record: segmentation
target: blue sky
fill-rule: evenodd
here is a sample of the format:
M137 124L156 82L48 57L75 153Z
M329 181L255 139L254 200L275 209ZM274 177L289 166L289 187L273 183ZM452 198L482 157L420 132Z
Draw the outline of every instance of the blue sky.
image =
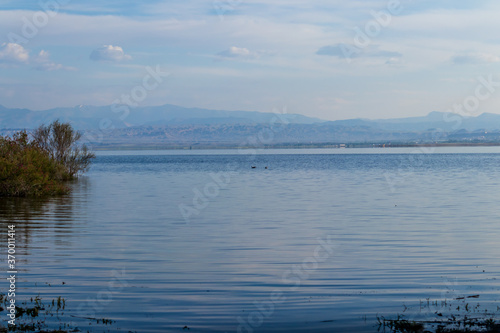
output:
M15 0L0 0L0 105L38 110L62 106L89 105L108 105L142 85L148 68L158 68L171 74L139 101L140 105L176 104L181 106L231 110L253 110L266 112L286 108L288 112L329 119L368 118L387 118L425 115L432 111L448 111L474 94L482 76L500 82L500 4L494 1L360 0L356 1L324 0L308 1L286 0L145 1ZM484 112L500 113L500 87L473 109L472 116Z

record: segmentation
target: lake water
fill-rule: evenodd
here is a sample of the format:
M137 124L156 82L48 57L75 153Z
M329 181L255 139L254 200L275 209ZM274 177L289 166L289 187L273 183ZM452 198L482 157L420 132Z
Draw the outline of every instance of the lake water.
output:
M471 316L490 315L496 319L500 294L500 148L342 149L241 151L127 151L99 152L90 172L73 184L72 195L47 200L1 199L2 240L5 245L7 224L17 224L17 302L39 295L44 301L63 296L67 308L46 320L51 328L65 322L84 331L157 332L193 332L326 332L339 331L377 332L377 315L389 318L402 314L409 318L435 320L439 314L464 314L464 306ZM105 318L115 321L109 326L84 318ZM5 293L8 286L4 281L0 290Z

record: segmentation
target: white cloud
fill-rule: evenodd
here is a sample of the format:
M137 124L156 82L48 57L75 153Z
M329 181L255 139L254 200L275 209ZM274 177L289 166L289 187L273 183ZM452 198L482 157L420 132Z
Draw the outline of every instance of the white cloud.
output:
M256 53L252 52L246 48L242 48L234 46L232 46L232 47L217 54L218 57L223 58L228 58L237 59L235 58L244 59L253 59L258 57L259 55Z
M69 70L77 70L72 67L67 67L60 64L55 63L50 60L50 54L46 51L42 50L39 54L33 57L29 55L31 54L23 46L15 43L5 43L0 46L0 64L7 66L32 65L34 69L42 71Z
M34 69L42 71L49 71L64 70L73 71L77 68L64 66L62 64L58 64L51 61L49 52L42 50L37 56L33 58Z
M274 55L277 53L270 51L262 51L264 50L256 51L250 51L250 49L233 46L215 55L220 59L218 60L232 60L230 59L237 60L235 59L246 60L257 59L263 56L269 55Z
M90 58L92 60L97 61L114 62L118 62L131 59L130 55L125 54L124 50L119 46L107 45L103 45L103 46L92 51Z
M28 63L29 59L29 52L22 46L18 44L12 43L3 43L0 47L0 63L11 65L15 65L24 64Z
M390 57L386 62L385 64L387 65L394 66L400 66L404 63L403 62L401 57Z

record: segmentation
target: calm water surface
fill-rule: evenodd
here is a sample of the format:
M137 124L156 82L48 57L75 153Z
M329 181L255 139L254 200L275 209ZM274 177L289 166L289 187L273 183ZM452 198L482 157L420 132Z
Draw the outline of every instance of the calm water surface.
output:
M402 312L410 318L434 320L437 313L460 313L466 302L478 306L473 314L486 310L495 316L500 295L500 204L500 148L425 149L265 150L254 156L252 151L132 151L100 152L90 172L72 185L73 191L70 196L46 200L2 199L0 203L4 245L9 222L17 225L18 277L18 301L39 295L43 299L66 298L66 310L59 319L85 331L180 332L185 325L193 332L317 332L346 331L377 332L377 315L393 317ZM91 324L82 317L113 319L113 325ZM456 300L471 295L481 295L477 298ZM6 292L7 282L1 284L1 291Z

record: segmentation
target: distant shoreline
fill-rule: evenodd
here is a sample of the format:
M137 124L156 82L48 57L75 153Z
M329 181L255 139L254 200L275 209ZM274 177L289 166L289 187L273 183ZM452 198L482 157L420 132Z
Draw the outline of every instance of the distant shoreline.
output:
M253 146L223 145L180 145L154 144L134 145L120 144L98 145L92 147L97 151L124 150L199 150L212 149L216 150L247 149L340 149L373 148L410 148L433 147L493 147L500 146L500 141L493 143L424 143L420 144L396 143L346 143L344 147L340 147L340 144L284 144Z

